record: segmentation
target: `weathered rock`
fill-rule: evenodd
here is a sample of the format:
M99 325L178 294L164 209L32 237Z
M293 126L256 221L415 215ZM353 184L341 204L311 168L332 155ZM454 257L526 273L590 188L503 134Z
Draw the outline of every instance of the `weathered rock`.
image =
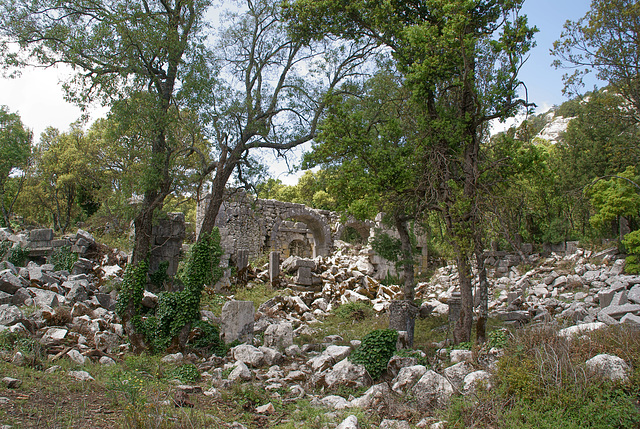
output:
M586 361L586 366L589 371L599 374L612 381L627 381L630 373L630 367L624 360L616 356L607 354L599 354Z
M640 316L637 316L633 314L629 313L630 314L627 314L621 318L620 323L631 325L636 327L640 327Z
M75 363L79 365L84 365L88 359L77 350L73 349L68 352L67 351L67 356Z
M10 294L13 294L19 289L23 286L21 281L19 279L9 268L0 272L0 291Z
M491 376L488 372L483 370L479 370L470 373L466 375L463 381L463 386L462 390L464 395L476 393L479 388L483 389L488 391L492 389L493 385L491 381Z
M29 287L28 290L33 296L32 300L33 299L37 306L42 307L49 307L54 308L60 305L65 302L64 296L61 295L52 291L33 287Z
M446 378L432 370L428 370L414 386L411 391L416 399L417 407L422 410L428 410L436 408L443 408L447 406L454 391L453 386Z
M627 313L631 313L636 314L640 313L640 304L627 304L623 305L611 305L601 310L600 313L613 318L618 319L627 314Z
M372 383L372 379L366 370L363 365L351 363L348 359L344 359L337 363L331 370L327 371L324 378L328 388L332 389L340 386L344 386L350 388L357 388L370 386Z
M325 406L332 409L339 410L345 409L351 407L351 403L342 397L335 395L330 395L321 399L320 402Z
M3 377L1 380L2 384L7 388L12 389L18 388L21 386L22 382L21 380L10 377Z
M17 323L24 318L23 312L17 307L13 305L9 304L2 304L0 307L0 325L9 326Z
M455 364L461 362L465 361L469 361L469 362L473 360L473 352L469 350L451 350L450 354L450 358L451 362Z
M351 402L351 406L363 409L368 409L377 411L386 406L390 396L391 392L387 383L380 383L369 388L361 397L353 399Z
M336 429L360 429L360 426L359 426L357 417L354 415L350 415L338 425Z
M88 372L84 371L68 371L67 374L77 380L82 381L93 381L94 379Z
M411 428L410 424L406 421L402 420L398 420L384 419L380 424L379 428L382 429L411 429Z
M223 307L221 313L221 337L227 344L236 340L243 341L248 341L253 337L253 333L255 317L255 309L252 301L228 301Z
M252 379L252 374L246 364L240 361L237 361L234 365L234 367L227 379L233 382L241 380L247 381Z
M242 344L235 347L231 350L233 358L237 361L240 361L250 366L257 367L261 367L264 363L264 353L259 349L251 345L246 344Z
M167 363L180 363L183 361L184 357L182 353L178 352L179 353L165 355L161 360L162 362Z
M452 366L445 368L443 372L445 377L446 377L456 390L461 391L465 377L476 370L468 361L464 361L456 364Z
M571 338L575 336L580 335L584 333L603 328L607 326L605 323L599 322L593 322L591 323L587 323L571 326L563 329L558 332L558 335L565 338Z
M406 390L411 388L427 371L426 367L422 365L412 365L414 366L405 367L401 369L397 376L392 382L392 390L399 394L403 394Z
M263 354L264 363L268 366L277 365L281 364L284 360L284 356L278 350L268 347L261 346L259 349Z
M293 326L288 322L283 322L285 323L273 324L267 327L264 334L264 345L267 347L271 347L280 350L284 350L293 344Z
M108 353L112 353L117 352L120 346L121 342L120 338L117 334L107 331L99 332L94 335L94 342L97 350L104 351Z

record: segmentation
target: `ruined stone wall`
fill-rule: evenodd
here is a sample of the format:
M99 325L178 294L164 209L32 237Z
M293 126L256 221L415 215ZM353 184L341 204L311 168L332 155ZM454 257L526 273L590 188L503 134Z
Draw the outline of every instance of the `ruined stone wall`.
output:
M338 215L329 211L312 209L301 204L290 203L273 200L255 199L242 192L234 192L222 206L216 220L216 226L220 229L223 250L232 260L239 250L248 250L250 259L276 249L285 258L296 252L301 252L300 256L312 257L330 254L337 233ZM207 196L198 207L196 226L196 232L198 232L211 196Z

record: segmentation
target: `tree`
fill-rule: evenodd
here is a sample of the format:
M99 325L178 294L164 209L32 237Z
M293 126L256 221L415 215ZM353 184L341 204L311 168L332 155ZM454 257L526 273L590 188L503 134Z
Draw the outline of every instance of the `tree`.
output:
M6 106L0 106L0 206L2 210L2 224L6 227L10 227L10 217L12 213L14 205L22 187L23 182L28 161L31 154L31 149L32 133L24 127L18 114L10 113ZM8 184L12 179L12 175L18 171L22 173L13 193L9 192Z
M184 108L198 98L201 81L208 71L205 60L204 34L204 14L210 4L208 0L101 0L93 1L77 0L62 2L55 0L17 0L0 4L0 54L5 65L20 67L33 64L46 67L61 63L69 65L78 71L65 86L67 97L83 106L96 99L106 105L134 96L139 102L141 120L145 122L151 150L146 162L145 173L148 179L134 220L135 238L132 261L133 268L147 260L150 252L154 214L160 209L171 190L172 181L170 164L174 150L170 124L177 119L172 107ZM123 314L123 324L136 351L146 347L132 323L138 296L130 299ZM8 46L16 42L20 48L17 52Z
M97 204L92 196L95 189L99 189L101 185L101 167L96 164L96 158L95 154L98 149L96 142L83 131L80 123L72 124L68 132L60 133L57 129L49 128L42 134L40 142L35 149L33 166L27 189L31 195L29 199L34 199L36 216L46 213L55 230L65 233L73 221L82 217L86 219L92 210L91 206ZM87 211L83 210L83 204Z
M417 2L325 0L321 1L299 0L290 7L296 19L293 27L304 37L317 36L329 32L351 38L372 37L390 48L419 112L416 118L420 139L416 154L422 164L422 193L424 200L438 202L430 207L439 211L444 221L456 255L462 300L461 315L454 329L454 342L468 341L471 335L473 312L471 258L475 253L479 258L479 271L483 273L481 234L478 209L478 183L482 158L482 142L490 120L508 118L527 103L516 95L521 83L516 76L532 44L534 29L528 27L526 18L518 14L523 1L513 0L448 1L430 0ZM481 313L479 331L483 331L483 321L487 316Z
M370 43L341 43L335 40L311 41L307 39L294 39L288 36L280 4L271 0L247 1L245 12L229 14L230 26L222 33L215 63L219 69L218 77L212 80L211 90L207 92L208 97L200 101L212 110L203 109L204 115L211 118L208 135L213 145L211 162L202 164L203 177L212 172L211 193L212 197L202 222L200 234L212 231L220 207L225 197L225 188L234 173L241 184L246 182L246 169L253 164L252 153L261 149L271 149L281 154L314 138L319 120L325 109L327 96L340 90L342 84L351 79L357 79L363 73L362 67L377 47Z
M338 196L337 203L339 208L360 219L372 218L379 212L384 212L392 225L396 228L400 237L399 261L404 274L404 298L412 301L414 294L414 254L410 235L409 222L417 218L419 211L415 190L419 176L414 158L415 143L413 130L408 129L410 122L402 119L411 116L411 105L407 102L408 92L401 86L401 77L387 70L381 70L361 87L354 87L344 96L334 96L311 152L305 154L304 163L307 168L319 164L329 173L329 187L334 195Z
M590 10L579 21L567 21L559 40L555 41L552 53L558 59L553 63L557 67L568 67L577 69L570 75L565 75L565 93L570 95L576 93L579 88L583 86L583 77L594 70L598 79L609 83L614 91L621 94L633 107L633 111L636 121L640 120L640 51L638 47L640 43L640 4L634 0L592 0Z
M169 112L171 106L187 104L197 87L191 79L200 75L202 65L204 13L209 5L208 0L188 0L90 1L78 0L66 2L51 0L31 1L19 0L1 3L0 40L5 65L22 67L28 65L50 66L61 63L71 65L77 72L65 86L68 98L84 106L96 99L107 105L141 92L147 107L142 110L152 137L148 171L154 180L149 180L143 194L143 201L135 218L135 242L133 256L134 265L146 259L149 253L154 211L160 208L171 187L169 163L172 155L171 138L168 134L170 122L175 119ZM19 51L9 48L9 43L18 43Z

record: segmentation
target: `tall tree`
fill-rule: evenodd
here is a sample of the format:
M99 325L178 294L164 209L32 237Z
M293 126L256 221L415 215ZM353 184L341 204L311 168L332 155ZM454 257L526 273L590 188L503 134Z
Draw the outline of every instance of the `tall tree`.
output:
M246 1L246 10L227 16L231 24L222 32L215 62L219 70L218 79L213 79L211 89L201 101L206 104L201 111L211 120L209 137L213 144L212 162L202 164L205 175L212 173L212 197L201 225L200 234L211 231L223 200L226 185L235 173L241 183L245 178L243 174L252 161L251 154L260 149L271 149L281 154L314 138L319 120L325 109L327 96L340 90L341 85L351 79L357 79L363 72L363 66L377 46L366 41L359 43L342 43L336 40L311 41L307 39L295 39L288 37L280 3L270 0Z
M411 104L407 102L408 94L401 84L401 76L391 71L382 69L361 87L354 87L341 97L334 96L311 151L304 156L305 167L323 165L329 174L332 193L338 196L337 207L358 218L372 218L379 212L384 212L400 237L399 259L404 275L404 294L406 300L414 300L414 257L410 234L410 222L419 215L421 202L416 196L417 179L420 175L414 158L415 130L410 129L412 122L404 119L412 116Z
M478 255L479 270L483 273L481 234L478 215L478 181L481 173L482 143L490 120L508 118L527 103L518 97L518 72L532 44L534 29L528 27L526 17L518 15L523 0L428 0L424 1L340 0L298 0L291 5L293 29L304 37L320 37L328 32L351 38L372 37L390 48L420 113L417 119L421 134L417 154L423 162L423 196L428 201L438 201L432 208L441 212L456 255L462 299L461 315L454 329L454 342L469 341L473 320L473 304L471 258L474 254Z
M112 0L85 1L81 0L62 2L55 0L17 0L0 4L0 51L5 65L21 67L29 65L50 66L62 63L69 65L78 71L65 86L68 98L84 106L95 100L108 104L142 91L145 95L146 108L139 112L146 117L152 136L148 170L152 177L143 193L143 201L135 218L135 241L132 263L136 264L146 259L150 248L153 212L160 207L170 191L172 178L169 173L172 150L168 127L171 120L170 106L183 104L194 97L195 84L188 80L198 74L203 62L197 60L203 51L203 15L209 5L209 0L140 0L136 1ZM16 42L20 49L16 51L9 46Z
M10 217L22 184L28 160L31 154L31 148L32 134L29 130L25 128L18 114L14 113L10 113L6 106L0 106L0 207L2 211L2 224L6 227L10 227ZM18 183L13 192L9 192L8 185L13 173L16 173L19 169L22 173Z
M640 122L640 49L640 4L634 0L592 0L590 10L579 21L567 21L559 40L555 41L552 53L558 59L553 63L557 67L575 68L574 73L565 75L565 94L574 95L583 85L584 76L594 71L599 79L610 84L615 92L622 94L633 107L635 120Z

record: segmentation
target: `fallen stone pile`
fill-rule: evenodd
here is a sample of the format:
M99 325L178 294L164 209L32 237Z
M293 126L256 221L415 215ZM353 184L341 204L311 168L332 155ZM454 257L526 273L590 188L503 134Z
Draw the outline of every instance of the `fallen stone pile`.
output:
M379 314L387 310L391 301L401 297L401 287L383 285L372 277L373 267L369 261L370 249L359 250L340 243L335 254L311 260L291 257L282 264L283 272L289 273L290 286L280 295L264 303L255 311L252 303L242 303L229 296L220 318L203 310L202 317L220 324L225 343L240 338L244 343L232 348L225 357L175 354L164 356L166 362L195 362L202 372L205 386L178 386L181 393L215 396L235 383L252 382L276 396L285 389L288 400L293 401L306 397L315 405L333 410L354 408L369 409L397 419L385 420L380 427L395 428L411 427L398 410L399 397L414 397L410 406L422 411L446 406L452 396L473 394L478 388L490 389L495 363L500 357L500 349L483 350L483 359L474 359L470 351L440 349L431 370L419 364L418 357L393 357L388 365L386 375L376 385L362 365L353 364L347 357L360 345L358 340L346 345L340 336L332 336L305 344L294 344L293 338L316 334L316 328L334 307L350 302L368 302ZM54 270L53 265L31 262L25 267L16 267L5 261L0 264L0 330L37 339L46 349L50 371L56 370L55 361L64 357L82 365L90 359L111 366L129 349L122 326L114 312L121 267L80 258L70 272ZM521 274L516 266L505 276L491 279L489 306L493 314L509 322L522 324L554 321L569 327L559 334L567 336L617 323L640 324L640 276L622 275L624 260L615 258L613 251L597 255L580 248L574 255L555 255L535 261L536 266ZM451 265L437 270L431 281L417 285L416 296L429 311L445 314L448 310L447 303L455 289L457 274ZM612 379L628 378L628 365L615 356L601 355L587 361L587 367ZM340 387L368 389L361 396L347 398L331 394ZM29 365L20 352L1 357L18 365ZM425 418L416 427L442 428L442 422ZM146 291L143 305L153 308L158 296ZM351 416L337 426L343 428L357 427L357 417ZM91 375L84 371L74 371L68 376L91 381ZM300 275L311 278L311 287L299 287ZM256 273L258 279L268 278L268 270ZM269 414L270 407L256 411Z

